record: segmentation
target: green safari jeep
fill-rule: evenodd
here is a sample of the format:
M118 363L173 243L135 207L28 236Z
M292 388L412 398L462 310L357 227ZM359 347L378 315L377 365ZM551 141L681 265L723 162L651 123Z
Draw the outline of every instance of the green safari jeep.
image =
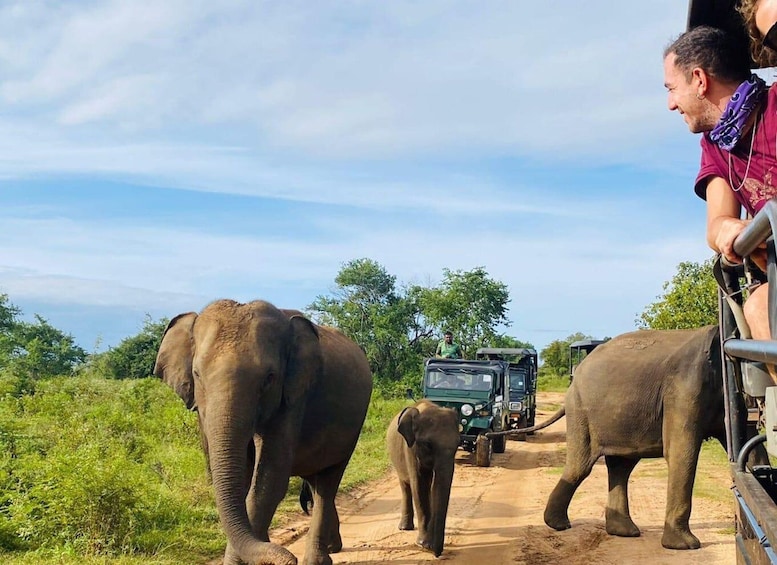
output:
M509 425L509 363L502 360L468 360L431 358L426 360L424 365L423 396L436 404L456 410L459 416L460 446L466 450L475 453L477 466L490 466L492 452L504 453L506 445L506 436L499 436L492 440L483 435L489 432L507 430Z

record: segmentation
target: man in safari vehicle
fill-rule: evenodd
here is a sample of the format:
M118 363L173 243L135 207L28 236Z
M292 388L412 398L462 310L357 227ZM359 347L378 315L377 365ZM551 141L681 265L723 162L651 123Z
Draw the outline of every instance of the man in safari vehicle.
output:
M461 346L453 342L453 335L451 331L446 331L444 334L444 339L439 342L435 353L435 357L441 358L458 359L462 358Z

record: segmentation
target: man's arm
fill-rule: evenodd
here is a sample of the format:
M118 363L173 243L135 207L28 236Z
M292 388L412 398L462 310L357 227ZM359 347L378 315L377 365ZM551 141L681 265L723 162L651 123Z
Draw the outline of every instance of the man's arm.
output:
M739 263L743 260L733 251L733 242L749 221L740 219L741 207L728 183L722 177L713 177L708 183L706 192L707 208L707 242L712 249L719 252L728 260L734 263Z

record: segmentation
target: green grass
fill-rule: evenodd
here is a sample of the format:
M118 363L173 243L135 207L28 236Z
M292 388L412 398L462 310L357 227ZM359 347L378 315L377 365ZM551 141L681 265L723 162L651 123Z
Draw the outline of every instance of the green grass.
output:
M565 392L569 388L570 382L568 375L545 374L538 377L537 382L537 387L539 391L548 392Z
M35 383L31 390L22 391L17 379L0 376L0 562L9 565L55 564L68 565L177 565L181 563L205 563L222 555L227 540L221 530L199 440L196 414L187 411L172 391L155 379L119 381L88 377L59 378ZM373 398L360 439L340 487L345 491L385 473L389 465L385 447L385 431L389 420L409 401ZM287 495L276 514L275 524L284 519L285 512L299 515L299 479L293 478Z

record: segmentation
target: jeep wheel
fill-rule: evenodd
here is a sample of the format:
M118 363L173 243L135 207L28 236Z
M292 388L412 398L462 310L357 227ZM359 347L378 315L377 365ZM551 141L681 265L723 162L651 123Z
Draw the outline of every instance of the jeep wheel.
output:
M531 427L535 426L535 415L533 411L528 422L528 426L526 427ZM528 435L535 435L535 432L531 431L533 432L528 432Z
M506 446L506 440L507 436L503 435L492 438L492 448L494 453L498 453L500 454L505 452Z
M484 435L478 435L476 442L476 447L475 451L476 459L476 465L480 467L490 467L492 450L492 441Z
M514 434L512 437L517 441L527 441L527 433L521 433L519 434ZM526 417L521 417L517 427L519 429L529 427Z

